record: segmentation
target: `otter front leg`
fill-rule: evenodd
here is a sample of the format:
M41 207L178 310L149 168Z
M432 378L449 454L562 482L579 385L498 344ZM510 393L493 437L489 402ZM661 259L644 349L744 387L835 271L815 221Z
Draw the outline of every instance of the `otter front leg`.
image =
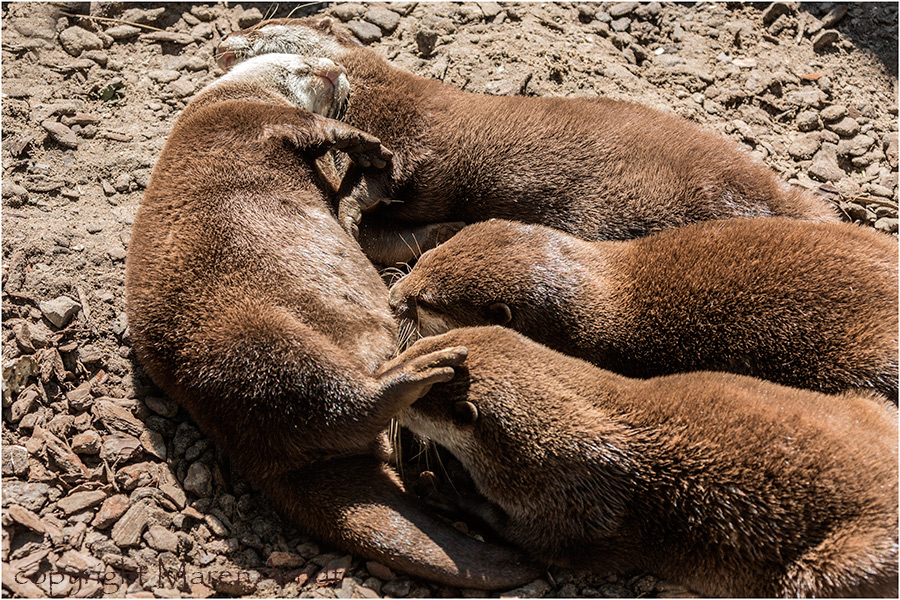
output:
M394 266L407 264L416 260L425 252L448 240L465 226L465 222L444 222L414 225L391 222L377 217L367 216L359 223L359 242L363 251L372 262L386 266Z
M468 355L467 348L460 346L434 352L398 363L396 359L384 365L375 378L379 387L378 395L381 402L394 408L393 414L397 414L412 404L427 393L435 383L447 382L453 379L455 373L453 367L460 366Z

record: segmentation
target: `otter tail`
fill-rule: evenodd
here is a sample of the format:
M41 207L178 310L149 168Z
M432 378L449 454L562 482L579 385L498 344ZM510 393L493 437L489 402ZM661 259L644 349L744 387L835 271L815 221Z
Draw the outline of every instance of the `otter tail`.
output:
M483 589L509 589L531 581L540 575L540 570L513 550L480 542L445 524L424 510L420 502L403 489L397 477L388 466L373 456L356 456L329 461L300 471L294 471L268 481L264 488L286 514L315 537L360 556L380 562L399 571L450 586Z

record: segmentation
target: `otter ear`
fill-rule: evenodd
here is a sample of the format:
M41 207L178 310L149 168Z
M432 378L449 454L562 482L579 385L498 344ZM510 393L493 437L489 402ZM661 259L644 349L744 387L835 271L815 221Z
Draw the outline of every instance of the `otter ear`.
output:
M486 307L486 318L492 323L498 325L506 325L511 321L512 317L511 310L507 304L500 302L496 302Z
M474 404L468 401L459 401L454 404L453 410L454 418L461 424L472 424L476 422L479 416L477 408Z
M331 17L321 17L316 24L318 28L322 31L330 33L333 29L334 22Z

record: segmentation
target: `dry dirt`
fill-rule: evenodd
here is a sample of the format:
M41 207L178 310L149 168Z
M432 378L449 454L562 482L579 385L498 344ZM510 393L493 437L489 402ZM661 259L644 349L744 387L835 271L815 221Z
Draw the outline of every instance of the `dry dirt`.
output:
M211 59L219 38L268 16L333 14L397 65L478 93L619 97L674 111L738 141L787 180L818 190L838 204L846 217L897 236L897 4L888 4L586 4L486 4L218 4L4 3L2 9L2 159L3 293L2 558L4 595L173 596L227 595L348 597L482 595L425 583L315 543L278 516L240 477L225 474L214 448L179 408L153 387L133 361L124 303L124 263L132 222L155 160L178 113L194 93L221 74ZM527 596L666 596L675 592L667 584L643 573L580 575L555 568L516 594Z

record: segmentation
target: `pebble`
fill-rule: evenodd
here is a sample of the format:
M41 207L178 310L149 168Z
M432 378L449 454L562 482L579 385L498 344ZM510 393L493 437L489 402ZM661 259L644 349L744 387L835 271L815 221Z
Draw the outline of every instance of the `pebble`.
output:
M812 39L813 49L818 52L823 50L831 46L839 40L840 36L838 32L834 30L823 30Z
M245 10L238 16L237 20L238 24L241 29L247 28L257 24L263 19L263 15L258 8L253 7L247 10Z
M165 7L157 7L159 8L148 9L134 8L126 10L121 16L121 20L127 22L132 22L140 24L153 24L158 22L165 12Z
M402 577L396 578L384 584L382 588L382 593L387 596L398 597L404 597L409 594L411 587L411 582L406 576Z
M894 217L882 217L877 219L874 225L875 229L889 233L894 233L898 232L898 218Z
M90 555L74 550L67 550L55 564L57 568L67 573L74 575L82 575L90 571L96 572L101 567L102 562Z
M43 483L30 483L17 480L4 480L2 488L2 506L6 507L14 504L35 512L39 511L47 501L49 486Z
M382 36L382 32L379 27L368 22L359 20L354 20L347 23L347 27L362 43L367 44L380 40Z
M347 2L349 3L338 3L330 9L332 15L345 22L362 17L366 12L366 7L357 3Z
M81 310L81 305L70 298L66 296L60 296L52 300L40 302L39 308L42 313L52 324L58 328L64 328L72 318L76 314Z
M75 57L80 56L83 51L90 50L99 50L103 48L103 43L100 37L95 34L80 27L74 26L61 31L59 35L59 41L65 51L69 54Z
M4 444L2 448L2 476L19 476L27 473L29 469L28 462L28 453L25 447L21 445L14 445Z
M120 463L124 463L140 455L142 446L140 442L137 438L127 435L109 435L104 440L100 453L100 457L111 464Z
M111 537L114 543L121 548L129 547L139 545L142 533L149 524L151 516L146 504L142 502L135 505L128 509L125 513L115 524L111 532Z
M152 396L143 397L144 404L152 411L164 417L174 417L178 411L178 404L174 401L168 398Z
M287 552L273 551L269 556L266 562L267 567L283 569L290 569L302 567L306 561L299 557Z
M6 514L18 523L38 533L44 533L46 529L45 525L35 513L19 505L12 505L8 507Z
M864 155L875 142L873 138L863 134L859 134L850 139L841 140L838 144L837 151L838 156L845 156L858 157Z
M827 122L837 121L847 115L848 110L846 106L838 104L834 104L823 108L819 113L822 119Z
M816 130L821 128L822 126L818 113L808 110L800 111L795 119L798 129L805 132Z
M75 133L68 127L59 122L50 120L41 121L41 125L49 134L51 139L64 147L74 149L79 146L79 141Z
M139 436L145 431L145 427L142 422L138 419L128 410L119 405L112 399L104 397L96 400L92 408L92 414L104 424L109 430L122 432L134 436Z
M72 439L72 447L73 451L79 454L94 455L99 454L102 444L102 437L94 430L90 429L76 435Z
M212 491L212 477L209 468L204 464L200 462L194 462L188 469L184 482L184 489L197 495L202 498L211 495Z
M859 130L859 123L854 119L850 117L844 117L836 121L825 124L827 128L844 137L851 137L857 134Z
M819 135L813 134L809 134L798 137L788 147L788 152L790 156L798 160L804 160L811 159L819 149L820 143Z
M389 581L395 578L396 576L390 568L376 561L368 561L366 564L366 568L370 575L384 581Z
M638 2L619 2L607 5L606 11L613 19L625 16L633 11L638 6Z
M123 494L117 494L106 499L97 512L91 524L98 529L104 529L117 521L127 510L130 503L128 497Z
M193 94L196 90L196 85L189 79L183 76L169 84L169 89L179 98L184 98Z
M415 34L415 39L418 51L420 55L427 58L431 55L435 47L438 37L438 33L432 29L422 28L418 28Z
M123 24L106 29L105 33L117 41L131 38L140 34L142 30L139 28L131 25Z
M144 534L143 537L149 546L159 551L165 551L175 553L178 548L178 538L174 533L159 525L151 525Z
M130 491L136 488L149 485L155 482L158 477L159 468L156 463L146 462L125 466L116 473L115 480L120 487L126 491Z
M176 70L162 69L164 70L151 70L147 72L147 75L151 80L162 83L166 83L174 81L182 75Z
M157 31L149 33L141 34L140 39L144 41L153 42L173 43L180 45L187 45L193 43L195 41L192 35L185 33L179 33L167 31Z
M541 598L553 588L549 583L542 579L537 579L529 584L501 594L500 598Z
M400 16L395 12L391 10L378 8L370 10L364 14L364 20L377 26L386 34L393 32L400 23Z
M774 22L780 17L784 15L792 14L795 12L795 8L791 2L773 2L762 12L762 20L764 24L769 24Z
M820 149L813 158L813 161L809 168L808 172L812 177L821 181L837 181L845 177L845 173L838 165L835 157L824 149Z
M96 506L105 500L107 495L104 491L89 491L73 493L57 502L57 506L67 515L89 508Z

